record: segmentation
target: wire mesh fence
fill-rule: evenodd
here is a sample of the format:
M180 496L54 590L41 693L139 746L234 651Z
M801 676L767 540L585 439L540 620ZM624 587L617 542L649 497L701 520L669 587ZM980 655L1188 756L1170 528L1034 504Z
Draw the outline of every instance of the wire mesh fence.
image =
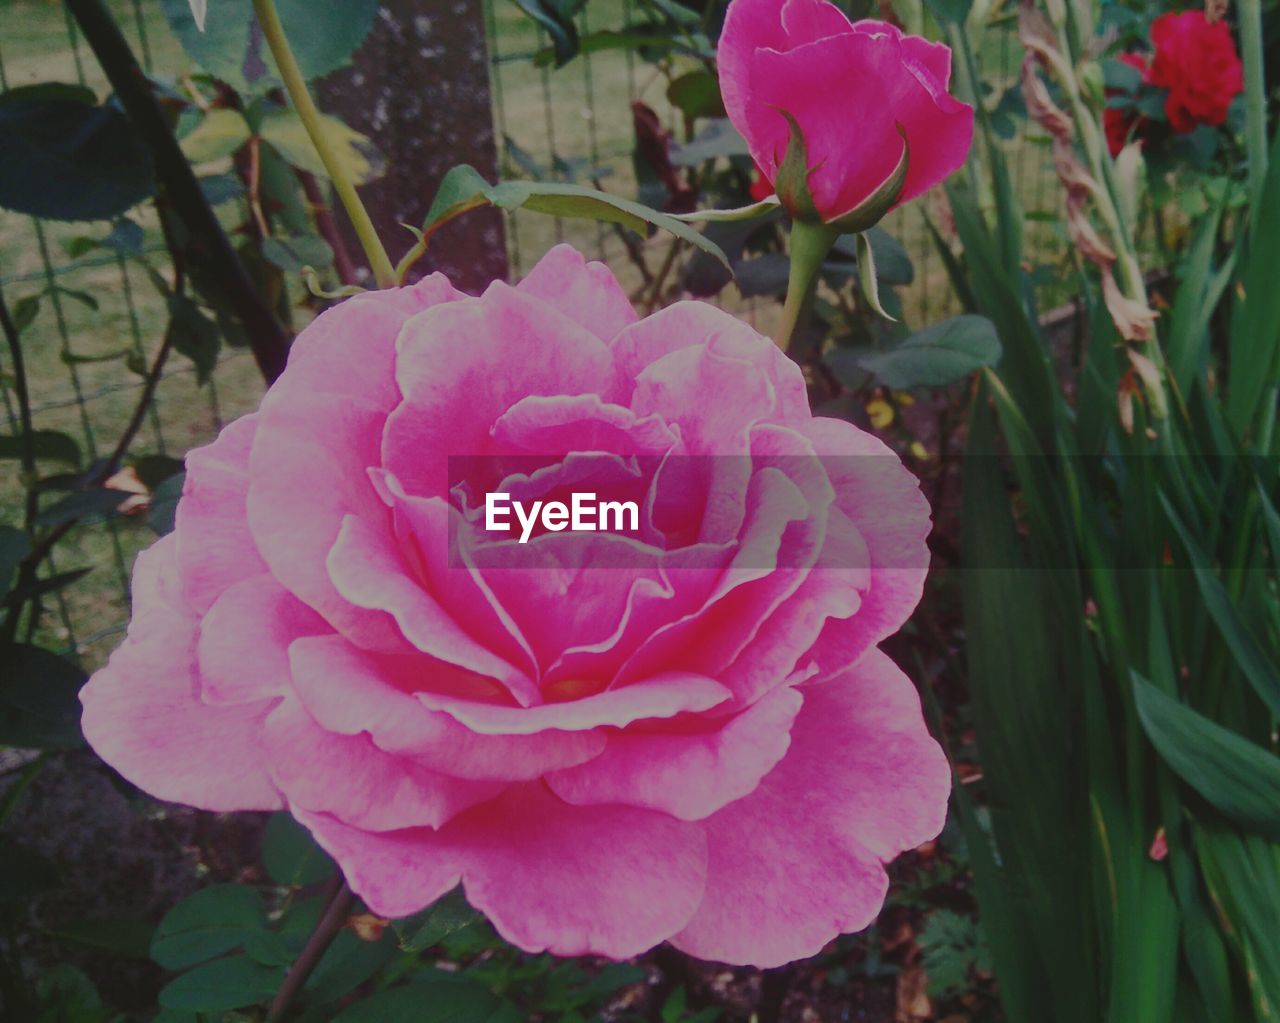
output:
M136 370L160 342L166 321L165 303L137 263L97 248L82 254L74 239L105 236L110 226L47 222L0 211L0 285L11 302L38 294L42 310L26 334L36 428L66 431L79 441L86 464L113 445L133 410L144 382ZM549 43L543 32L511 0L481 0L485 6L493 112L505 174L576 178L628 197L636 195L631 104L642 100L674 131L678 118L666 97L664 79L629 48L584 53L558 71L532 60ZM54 554L53 571L92 565L92 576L58 595L46 640L95 664L113 645L127 615L129 569L136 551L153 539L142 520L124 516L74 530ZM199 387L188 362L174 362L165 374L134 445L135 453L181 453L211 438L225 421L255 406L263 388L251 358L238 351L224 356L211 380ZM106 81L63 9L20 1L0 7L0 89L51 81L74 81L105 95ZM929 220L946 234L946 205L928 198L890 215L883 225L905 245L916 272L903 297L907 320L918 327L959 310L930 234ZM560 220L518 210L508 221L507 239L513 275L520 276L552 244L566 240L611 265L625 283L639 284L633 250L620 230L600 223ZM1011 118L1014 181L1028 214L1028 252L1064 251L1057 238L1056 193L1044 148L1022 118ZM172 80L188 65L155 2L112 0L111 7L149 72ZM983 52L982 78L997 92L1015 83L1022 54L1010 22L991 33ZM577 18L584 38L595 28L629 28L642 0L592 0ZM146 256L160 272L167 272L167 256L154 214L141 207L131 215L144 229ZM6 468L0 487L0 519L17 520L22 497L17 475ZM730 286L720 300L753 320L771 315L772 306L743 301ZM0 411L16 434L16 411L6 379ZM658 251L670 242L658 239L644 243Z

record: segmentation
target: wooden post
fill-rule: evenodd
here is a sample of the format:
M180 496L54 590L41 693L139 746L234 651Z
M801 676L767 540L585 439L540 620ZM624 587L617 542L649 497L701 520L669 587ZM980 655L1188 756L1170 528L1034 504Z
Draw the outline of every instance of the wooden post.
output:
M319 85L322 106L374 140L388 162L387 174L359 190L394 263L414 242L402 225L421 226L442 176L454 165L468 162L490 180L497 178L497 158L489 84L489 64L482 0L383 0L370 35L356 54L352 66L326 77ZM434 236L429 254L417 264L411 280L439 269L464 291L479 293L491 280L507 278L508 266L501 212L487 208L469 213Z

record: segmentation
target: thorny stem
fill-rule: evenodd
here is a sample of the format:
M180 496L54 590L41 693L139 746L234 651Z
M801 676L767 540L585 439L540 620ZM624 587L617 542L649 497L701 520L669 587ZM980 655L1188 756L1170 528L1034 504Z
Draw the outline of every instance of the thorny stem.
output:
M319 234L328 243L334 254L334 269L341 285L352 286L358 284L358 277L345 239L339 230L338 225L315 176L306 171L298 170L297 175L313 214Z
M306 82L290 46L273 0L252 0L265 40L275 60L287 92L299 117L324 165L338 197L346 211L371 267L377 284L383 289L396 285L395 271L367 211L357 193L354 184L325 131L321 116L307 88Z
M218 293L220 305L224 304L244 326L255 360L268 384L283 372L291 339L250 277L217 218L178 143L150 82L103 0L66 0L66 4L111 84L122 107L152 153L161 194L184 226L187 240L184 247Z
M276 1023L284 1019L295 998L344 924L355 897L347 882L340 879L339 883L328 902L323 914L298 958L294 962L272 1003L265 1023Z

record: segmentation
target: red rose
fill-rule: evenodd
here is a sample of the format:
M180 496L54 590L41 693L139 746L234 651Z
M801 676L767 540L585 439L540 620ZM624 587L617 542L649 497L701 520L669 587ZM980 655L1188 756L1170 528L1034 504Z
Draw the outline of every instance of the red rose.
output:
M1189 133L1201 124L1220 125L1225 121L1230 103L1243 89L1242 67L1228 26L1222 20L1210 23L1201 10L1191 10L1178 14L1164 14L1153 23L1151 33L1155 54L1150 71L1149 82L1170 91L1164 106L1170 123L1176 132Z
M1107 107L1104 111L1104 129L1109 152L1113 157L1117 156L1129 141L1131 136L1138 133L1146 120L1133 110ZM1148 58L1144 55L1127 53L1117 56L1119 61L1132 67L1140 72L1144 83L1149 81L1150 70L1148 64ZM1107 90L1108 96L1115 94L1116 90Z
M752 182L749 189L749 196L755 202L760 202L774 194L774 187L768 178L757 168Z

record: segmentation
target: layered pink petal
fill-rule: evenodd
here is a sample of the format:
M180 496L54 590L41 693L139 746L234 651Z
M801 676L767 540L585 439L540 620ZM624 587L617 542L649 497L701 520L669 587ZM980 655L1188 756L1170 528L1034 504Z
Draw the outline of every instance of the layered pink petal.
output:
M267 574L263 573L243 580L226 589L199 623L197 654L204 701L213 704L232 704L287 694L290 684L288 647L297 638L331 632L324 621Z
M936 835L943 825L951 777L944 755L925 730L914 688L886 655L872 650L859 664L829 684L803 687L804 705L794 725L788 753L752 794L736 801L703 822L708 838L708 877L705 898L689 925L672 942L696 957L768 968L814 954L839 934L861 930L879 913L888 882L881 862Z
M262 725L273 699L222 707L202 703L196 667L196 619L183 600L176 562L176 542L172 533L138 556L133 577L133 615L125 641L81 690L83 734L97 753L129 781L157 797L214 811L280 809L281 797L270 779L262 739Z
M751 65L757 51L765 48L783 52L790 48L791 40L781 18L782 0L734 0L729 6L717 47L717 66L722 96L729 119L745 135L748 121L748 108L751 103ZM771 163L767 176L772 180L774 167Z
M620 284L606 265L599 262L587 262L577 250L566 244L560 244L549 250L517 286L518 290L546 303L592 332L603 341L607 341L638 318Z
M947 47L907 35L888 23L866 20L852 24L836 6L823 0L733 0L718 47L720 82L727 113L747 140L753 158L771 182L788 146L790 128L781 110L794 116L805 138L813 197L822 216L831 219L853 208L890 175L903 149L896 127L901 124L911 148L908 171L900 202L926 191L963 163L972 139L973 109L947 95L951 54Z
M491 430L498 419L516 402L531 395L594 394L610 401L614 387L614 371L608 350L595 334L542 301L497 282L479 299L435 307L409 320L400 338L396 377L405 399L387 420L379 464L398 478L408 493L425 497L445 495L448 488L448 457L491 454Z
M382 612L394 619L402 635L420 652L471 672L498 680L519 698L531 699L531 683L524 671L498 655L471 636L453 614L422 586L390 529L380 529L355 516L347 516L325 563L334 587L351 606Z
M641 720L670 718L682 713L700 713L723 703L732 696L732 692L712 678L689 672L671 672L579 698L531 707L515 707L481 703L426 691L415 694L425 707L444 712L479 735L525 736L552 730L578 732L607 727L620 728Z
M730 455L746 453L745 431L756 422L790 423L809 419L807 391L801 371L771 341L745 325L722 314L729 322L712 317L717 326L695 346L683 346L652 358L637 373L629 407L638 415L656 415L679 430L686 451L693 455ZM637 328L618 338L614 356L637 364L655 350L647 343L651 333Z
M602 752L607 741L600 731L543 730L529 735L480 735L448 714L430 710L413 695L416 687L431 677L431 666L418 657L393 657L368 654L333 636L296 641L289 650L295 691L306 709L325 730L342 735L368 734L380 749L413 758L427 768L461 778L481 780L524 780L536 778L550 771L583 763Z
M221 593L233 584L267 570L250 533L246 509L249 480L248 467L250 450L257 429L258 415L252 414L228 424L212 443L188 452L182 498L176 510L174 534L181 590L186 603L198 614L206 612Z
M496 796L504 786L501 782L464 780L425 768L411 758L391 755L377 747L365 733L350 736L324 730L296 699L288 699L275 708L265 722L265 739L273 779L292 807L330 813L350 826L375 831L387 831L419 826L438 827L467 809Z
M461 881L469 903L487 916L503 937L529 952L547 951L564 956L595 954L621 959L643 952L679 930L696 908L705 880L706 850L701 828L652 811L627 807L574 807L558 799L539 783L515 787L499 798L464 813L439 830L416 829L375 835L346 827L330 817L306 813L299 816L343 868L352 885L375 913L400 917L421 908Z
M855 30L855 26L841 10L828 0L785 0L781 8L781 21L787 36L787 50L829 36L849 33ZM859 25L867 24L861 21Z
M733 801L747 796L784 755L790 742L790 728L801 706L801 695L793 688L775 691L741 713L726 719L688 720L686 729L678 729L678 720L671 731L624 731L611 737L604 753L586 764L550 774L548 784L562 798L573 804L619 803L664 811L684 820L702 820Z
M780 109L795 117L806 139L811 188L817 208L827 217L835 217L856 206L891 175L902 153L902 141L896 126L902 125L910 149L909 170L899 201L904 202L932 187L963 163L972 139L973 109L955 100L914 59L908 64L902 43L889 36L855 32L814 41L784 53L765 50L756 54L751 66L752 103L747 108L748 137L754 158L772 176L786 151L790 131ZM849 109L858 109L858 131L849 131Z
M404 645L390 617L356 608L338 594L324 566L345 516L354 515L372 523L389 523L389 515L365 472L379 463L382 431L387 415L400 398L395 378L396 337L413 311L451 303L461 297L442 277L434 274L411 288L349 299L318 317L294 341L288 368L264 398L250 461L251 483L248 500L249 523L274 577L351 639L375 649L395 649Z
M677 439L667 424L658 416L637 417L629 408L603 402L598 395L524 397L501 415L494 425L492 432L495 444L504 449L541 453L581 451L641 455L658 454L671 448Z
M816 417L801 429L822 457L837 494L837 505L856 528L866 545L872 577L857 615L828 622L811 652L811 658L820 666L820 679L842 670L902 626L920 600L930 558L926 540L931 527L930 509L915 478L880 440L842 421Z

